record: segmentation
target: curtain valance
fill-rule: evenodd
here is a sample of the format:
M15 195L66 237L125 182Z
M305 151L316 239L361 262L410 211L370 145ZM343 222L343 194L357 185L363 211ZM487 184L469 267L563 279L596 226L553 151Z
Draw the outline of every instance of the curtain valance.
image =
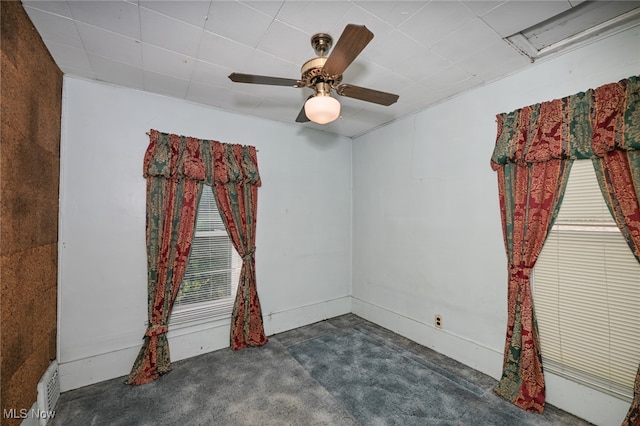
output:
M534 163L564 158L577 159L586 159L596 156L602 157L605 153L615 150L640 150L640 80L637 75L623 80L563 98L521 108L512 112L497 115L498 134L491 162L494 170L505 163Z
M143 170L144 177L159 176L171 179L186 179L199 181L213 187L214 183L245 183L260 186L261 182L257 162L256 147L244 145L223 143L211 140L203 140L179 135L162 133L152 129L149 134L150 142L144 157Z

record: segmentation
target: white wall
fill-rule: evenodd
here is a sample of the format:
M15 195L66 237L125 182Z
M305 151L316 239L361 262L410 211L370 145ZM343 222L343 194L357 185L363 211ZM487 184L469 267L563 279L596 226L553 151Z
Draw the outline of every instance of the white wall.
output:
M489 164L496 137L495 115L528 105L566 96L640 73L640 28L635 28L553 59L534 64L524 71L467 93L353 140L353 312L497 378L500 377L506 328L507 284L506 258L501 229L496 176ZM548 374L547 401L597 424L606 425L620 424L630 405ZM434 327L434 314L442 314L444 327L441 331Z
M145 181L142 176L142 160L148 141L146 133L152 128L163 132L256 146L263 185L259 190L256 261L258 285L267 335L350 312L351 250L351 140L291 125L231 114L183 101L65 76L64 83L60 214L58 359L63 391L127 374L141 345L146 321ZM184 329L169 332L172 360L176 360L229 346L229 320L190 332Z

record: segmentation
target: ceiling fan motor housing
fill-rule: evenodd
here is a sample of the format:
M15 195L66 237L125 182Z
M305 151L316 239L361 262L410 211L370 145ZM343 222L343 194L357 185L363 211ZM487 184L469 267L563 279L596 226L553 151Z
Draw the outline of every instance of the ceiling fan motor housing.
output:
M319 83L328 83L333 86L339 84L342 80L342 75L328 77L322 74L322 70L328 58L320 56L307 61L301 68L301 80L305 82L306 87L313 88Z

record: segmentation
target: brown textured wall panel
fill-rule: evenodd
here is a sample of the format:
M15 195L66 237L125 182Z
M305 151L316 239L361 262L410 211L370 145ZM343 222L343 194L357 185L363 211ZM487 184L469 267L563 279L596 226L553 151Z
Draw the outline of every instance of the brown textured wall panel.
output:
M51 57L20 3L16 1L0 1L0 8L0 78L0 292L0 393L1 409L29 409L37 398L37 383L52 359L56 358L58 199L60 152L60 129L62 90L62 74ZM1 425L20 425L21 419L9 419L2 417Z
M2 200L2 226L0 233L3 254L27 249L35 245L48 244L57 242L57 215L52 215L51 211L57 211L58 195L59 156L47 151L27 137L9 126L3 126L2 137L2 154L0 160Z

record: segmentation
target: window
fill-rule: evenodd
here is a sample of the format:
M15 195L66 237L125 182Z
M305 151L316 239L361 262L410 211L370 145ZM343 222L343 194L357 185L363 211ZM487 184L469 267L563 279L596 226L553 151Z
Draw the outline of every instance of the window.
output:
M232 245L218 211L211 187L204 185L198 208L196 226L193 242L184 278L177 296L171 316L170 325L176 325L207 321L230 315L234 301L241 265L241 259Z
M578 160L573 163L562 204L556 221L547 239L534 269L533 284L534 304L538 321L544 370L548 371L631 402L634 381L640 359L640 265L633 255L610 213L601 194L591 160Z

